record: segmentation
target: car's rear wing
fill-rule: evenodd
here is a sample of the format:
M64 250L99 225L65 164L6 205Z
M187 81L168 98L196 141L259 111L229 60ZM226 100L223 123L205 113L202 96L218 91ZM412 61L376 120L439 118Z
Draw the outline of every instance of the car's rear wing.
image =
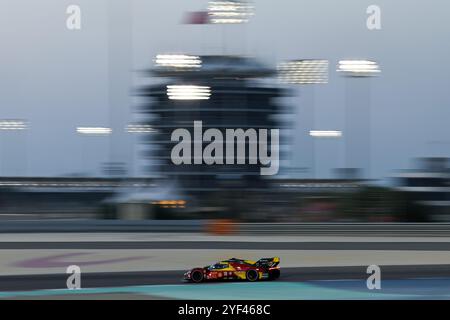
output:
M263 258L257 261L256 264L257 266L273 268L278 266L280 262L280 258L278 257L275 257L271 258Z

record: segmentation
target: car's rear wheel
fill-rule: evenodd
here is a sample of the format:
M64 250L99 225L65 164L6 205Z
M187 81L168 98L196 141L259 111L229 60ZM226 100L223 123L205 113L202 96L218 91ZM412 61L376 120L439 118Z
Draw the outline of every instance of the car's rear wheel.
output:
M252 269L250 270L248 270L246 274L246 279L251 282L257 281L259 277L259 275L257 271Z
M204 279L204 274L200 270L196 270L191 273L191 281L195 283L199 283L203 281Z
M275 280L279 278L281 274L280 270L274 269L276 270L270 270L269 273L269 280Z

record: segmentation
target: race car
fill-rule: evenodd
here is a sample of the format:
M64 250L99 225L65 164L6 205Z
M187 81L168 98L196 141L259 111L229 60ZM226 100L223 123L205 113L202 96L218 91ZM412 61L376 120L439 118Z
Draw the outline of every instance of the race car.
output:
M257 261L246 260L234 258L227 260L221 261L215 264L201 268L202 267L191 269L184 274L184 280L189 282L198 283L206 281L233 280L244 280L252 282L260 280L274 280L279 278L281 274L280 267L279 269L280 258L276 257L271 258L263 258Z

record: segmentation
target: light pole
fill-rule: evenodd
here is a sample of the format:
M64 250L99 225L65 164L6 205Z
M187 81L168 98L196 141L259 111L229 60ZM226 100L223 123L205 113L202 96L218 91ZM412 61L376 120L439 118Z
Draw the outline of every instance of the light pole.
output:
M307 164L310 168L311 178L316 178L315 139L309 133L315 129L315 89L316 85L328 84L329 75L329 61L317 59L303 59L301 60L294 60L281 63L278 68L279 78L282 83L305 87L309 85L309 88L303 90L303 95L308 102L305 105L305 111L302 115L300 112L297 113L298 123L303 124L301 129L299 142L300 146L304 145L306 149L302 152L306 155L300 158L306 159Z
M135 160L137 151L136 146L140 145L136 142L135 136L144 136L150 134L154 134L156 131L153 127L147 124L143 123L130 123L125 129L125 130L128 134L132 134L133 136L131 157L131 167L130 176L135 176L136 172L136 165L137 165Z
M81 153L82 163L82 168L83 174L87 174L89 170L88 165L88 157L89 151L87 150L88 146L87 141L88 138L97 137L109 137L112 133L112 129L107 127L77 127L76 132L81 136L82 142L82 149Z
M221 26L222 38L222 48L223 54L226 54L226 25L244 25L241 36L245 34L245 26L250 20L250 19L254 14L254 7L249 1L239 0L213 0L208 2L208 17L209 23ZM244 44L245 42L245 35L244 37Z
M26 132L29 128L29 124L27 121L19 119L6 119L0 120L1 148L1 171L2 175L15 175L17 176L26 174L27 162L27 149ZM10 171L7 168L7 155L12 155L14 159L14 152L8 151L5 149L10 149L9 146L5 146L6 143L5 138L6 134L10 139L14 134L14 137L25 137L25 142L15 142L13 147L16 152L16 159L13 160L13 162L16 167ZM21 144L23 147L23 154L21 154L20 149ZM23 166L23 170L20 169L21 162Z
M112 131L109 135L110 139L109 150L109 162L107 167L115 167L111 170L107 170L109 175L118 175L122 176L126 174L128 165L130 165L130 157L131 149L129 136L124 132L123 128L129 123L131 103L130 92L132 85L132 51L133 47L132 36L132 1L118 0L108 0L108 7L109 18L108 29L108 70L109 124Z
M370 78L378 75L382 72L377 62L371 60L359 59L354 60L343 60L339 61L337 72L338 72L346 78L346 100L345 123L345 162L346 170L355 170L355 174L360 176L351 178L370 178L371 172L371 166L370 162L371 152L371 121L370 116L371 112L370 93Z

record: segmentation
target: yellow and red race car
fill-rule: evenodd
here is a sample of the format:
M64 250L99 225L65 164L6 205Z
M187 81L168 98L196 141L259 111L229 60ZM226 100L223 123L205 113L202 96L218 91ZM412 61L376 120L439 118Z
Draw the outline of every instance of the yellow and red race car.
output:
M228 260L221 261L215 264L201 268L194 268L188 271L184 275L184 280L195 283L200 283L204 281L233 280L246 280L252 282L260 280L274 280L280 277L281 273L279 265L281 258L275 257L273 258L263 258L257 261L246 260L233 258Z

